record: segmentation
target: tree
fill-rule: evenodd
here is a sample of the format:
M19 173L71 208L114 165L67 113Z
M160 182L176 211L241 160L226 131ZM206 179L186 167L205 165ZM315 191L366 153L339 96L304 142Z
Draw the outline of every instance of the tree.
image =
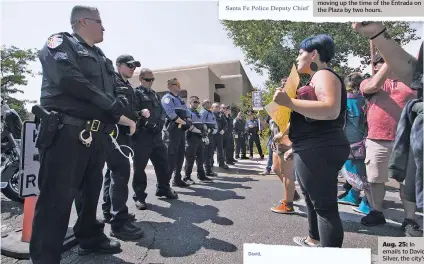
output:
M2 60L1 65L1 99L10 106L9 107L17 111L22 119L24 120L28 118L28 112L25 108L26 103L33 103L36 101L26 100L20 100L14 97L17 93L23 93L23 91L16 86L23 86L28 84L27 76L35 77L34 76L40 73L34 73L29 67L30 63L35 61L37 58L37 51L30 49L20 49L14 46L7 47L3 45L1 49L1 56Z
M301 41L306 38L314 35L323 34L328 34L333 37L336 44L336 54L330 66L343 76L355 71L362 71L370 62L370 54L369 41L351 29L351 23L322 23L279 21L262 20L242 21L232 21L224 20L222 23L230 39L232 39L235 45L241 48L245 55L249 64L253 66L254 70L258 73L262 73L263 70L268 70L271 81L275 83L290 72L292 66L295 62L298 52L298 47ZM391 36L400 39L402 45L406 44L412 40L418 39L415 33L416 31L409 22L386 22L385 24L390 30ZM347 64L349 54L357 56L361 59L361 65L355 68ZM302 83L306 79L302 78Z

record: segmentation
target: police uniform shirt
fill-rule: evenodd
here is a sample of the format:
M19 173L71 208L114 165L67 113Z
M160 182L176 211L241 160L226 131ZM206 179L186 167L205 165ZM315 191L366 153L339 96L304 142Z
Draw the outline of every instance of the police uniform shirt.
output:
M236 133L243 133L245 131L245 127L246 121L243 119L235 118L233 123L234 127L235 134Z
M165 113L161 103L161 100L159 96L155 91L150 88L142 87L144 86L138 86L135 91L136 103L136 107L135 111L140 111L147 108L150 112L149 122L157 124L164 121L165 117ZM142 119L146 119L143 116Z
M200 114L196 109L190 109L192 108L188 109L189 113L190 113L190 117L192 121L192 125L196 128L203 132L204 129L203 124L202 116Z
M41 92L40 103L48 110L53 110L83 119L89 120L96 119L108 123L117 123L122 113L122 109L118 109L115 100L114 93L115 81L113 64L111 60L107 59L101 49L95 46L91 47L79 35L62 32L51 36L39 53L39 57L43 70L43 78Z
M212 129L213 134L216 134L217 132L218 127L216 118L214 114L210 111L205 109L202 109L200 113L201 114L203 123L208 127L208 131L210 129Z
M246 122L245 129L250 133L257 133L259 131L259 127L257 119L253 119L255 120L249 120ZM251 128L248 126L252 125L253 127Z
M134 104L135 98L134 94L134 90L128 80L125 81L122 77L121 74L115 72L116 83L114 92L116 97L120 98L118 97L124 96L128 101L128 105L124 110L124 115L134 121L136 121L136 118Z
M191 113L189 113L188 109L185 103L180 96L176 96L169 92L167 92L163 97L161 101L162 106L167 116L171 121L177 120L179 116L181 119L185 120L190 117Z

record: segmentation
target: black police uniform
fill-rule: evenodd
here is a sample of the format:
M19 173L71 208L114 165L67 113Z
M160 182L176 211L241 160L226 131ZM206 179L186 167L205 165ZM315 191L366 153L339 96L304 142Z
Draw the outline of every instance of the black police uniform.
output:
M236 158L240 158L240 152L241 154L241 158L245 159L246 157L246 136L245 125L246 121L243 119L236 118L234 121L234 137L236 145L236 149L235 154L236 152Z
M213 160L213 156L214 150L213 151L214 143L213 144L214 137L214 133L217 133L217 129L218 127L217 122L215 116L210 110L203 108L200 112L200 113L202 117L202 122L206 125L207 129L207 136L209 141L209 145L205 145L205 160L204 162L206 174L208 176L217 176L217 174L212 171Z
M117 149L112 151L107 160L107 170L105 176L103 188L103 200L102 209L106 221L109 220L111 225L111 236L117 237L121 239L135 239L140 238L143 234L140 229L131 225L129 220L134 219L134 215L128 213L128 208L126 205L128 198L128 186L131 170L131 165L128 157L130 154L130 149L122 146L121 150L127 157L126 157ZM115 96L119 98L125 98L122 100L127 100L128 104L124 111L124 115L136 122L134 103L134 91L129 81L125 81L119 73L114 73L118 84L115 89ZM128 135L129 131L129 126L118 125L119 131L117 141L118 145L132 147L132 138Z
M189 185L182 181L181 171L184 162L185 144L185 131L191 127L191 122L187 107L181 97L173 95L170 91L162 97L161 102L166 114L166 121L163 133L164 142L167 147L168 153L168 160L169 164L168 168L168 172L171 177L173 172L174 174L173 185L181 187L186 187ZM187 122L185 125L178 124L174 121L179 118Z
M253 145L255 142L255 144L262 160L264 157L260 143L260 139L259 134L260 133L259 128L259 121L256 119L252 120L248 120L246 123L246 130L248 134L250 158L253 158ZM253 127L248 127L251 126Z
M99 250L111 253L119 251L120 246L119 242L110 240L103 234L103 225L96 221L96 212L103 179L103 168L107 157L113 148L109 136L123 112L124 105L112 95L115 85L113 64L97 46L90 47L81 37L67 33L59 33L51 36L38 54L43 68L43 74L40 103L47 111L51 111L48 117L43 116L36 144L40 153L39 187L40 191L35 209L30 247L30 256L33 263L60 263L63 242L67 229L73 200L80 195L82 203L77 221L74 227L74 233L80 245L79 253L84 254ZM92 135L91 146L84 145L79 134L85 129L84 138L88 137L90 131Z
M213 141L213 145L212 149L214 150L216 149L219 167L228 168L228 167L225 163L224 151L223 140L224 136L220 134L221 129L222 130L226 131L227 129L227 125L228 125L224 115L223 114L218 112L219 113L214 113L215 117L217 121L218 128L218 132L217 133L213 135L214 139ZM212 158L212 164L214 163L213 159L213 155Z
M162 130L165 120L165 113L161 105L160 98L156 92L150 88L140 86L135 89L135 110L138 116L137 130L133 137L135 154L134 159L134 174L133 178L134 200L140 204L137 208L141 209L145 209L145 200L147 196L146 192L147 184L147 177L145 171L149 159L152 161L157 179L157 185L156 196L165 196L168 198L178 198L177 194L171 189L170 184L171 175L168 172L168 159L166 147L162 139ZM147 108L150 112L150 117L147 119L142 116L140 111Z
M227 129L225 133L223 138L224 152L224 156L227 164L234 164L235 160L234 159L234 147L233 128L233 119L230 114L229 116L224 116L227 122Z
M185 157L186 159L184 171L185 171L185 176L184 181L192 180L191 175L194 163L196 160L197 169L197 173L199 181L210 181L210 179L206 177L206 174L203 166L205 159L205 138L207 138L207 126L203 122L201 114L196 109L190 108L189 110L191 117L193 127L198 129L202 133L195 133L189 130L186 133L186 140ZM209 141L206 142L209 144Z

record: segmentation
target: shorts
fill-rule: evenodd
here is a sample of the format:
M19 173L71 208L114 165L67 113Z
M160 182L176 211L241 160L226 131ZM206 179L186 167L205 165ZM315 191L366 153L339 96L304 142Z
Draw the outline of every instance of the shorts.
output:
M389 172L388 168L389 158L391 154L394 142L390 141L366 139L365 148L366 146L366 156L364 161L366 169L367 179L369 183L385 183L389 181Z
M279 155L281 157L283 157L286 151L287 151L291 148L290 147L286 147L288 146L273 143L271 146L272 148L273 153L275 153Z

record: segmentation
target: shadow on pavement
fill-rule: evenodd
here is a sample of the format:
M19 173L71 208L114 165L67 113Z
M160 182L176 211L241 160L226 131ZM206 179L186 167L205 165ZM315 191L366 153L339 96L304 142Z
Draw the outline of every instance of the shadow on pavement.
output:
M131 264L131 262L128 262L113 255L103 254L92 254L85 256L80 256L76 253L77 247L75 247L75 248L71 250L66 252L62 255L62 259L61 264L73 264L77 263L82 264L93 264L104 263L125 264Z
M6 220L14 217L23 214L23 203L16 202L6 199L1 198L1 208L2 214L4 213L6 213L10 214L3 219L4 220Z
M245 197L243 196L239 196L236 192L229 190L208 189L204 188L195 187L189 187L184 189L192 190L194 191L183 191L177 190L178 194L181 194L194 196L211 199L211 200L216 201L223 201L233 199L245 199ZM211 186L213 186L214 183L211 183Z
M241 184L237 183L223 182L219 182L215 181L212 183L208 183L207 187L208 186L212 186L211 187L222 189L224 190L239 189L252 189L252 187L248 186L244 186ZM218 179L216 180L221 180L219 179Z
M379 226L368 227L361 224L361 223L349 221L343 221L344 232L348 232L353 233L364 234L372 236L398 237L405 237L405 233L401 231L400 227L394 225L390 223L386 223L385 225Z
M241 183L246 182L259 181L259 180L248 177L240 177L222 176L219 176L215 177L211 177L212 179L216 179L220 181L229 182L236 182Z
M225 241L214 238L208 231L196 225L194 225L210 221L214 224L223 225L232 225L233 221L227 218L218 216L219 211L216 207L208 205L201 206L191 202L184 202L180 200L167 200L170 204L169 208L156 205L151 205L151 210L156 212L167 218L175 220L172 222L165 222L161 223L155 222L150 222L134 223L135 225L144 224L149 224L155 228L155 233L154 242L150 245L144 245L140 242L136 245L160 250L160 255L164 257L182 257L192 255L203 248L224 252L233 252L237 250L236 246Z

